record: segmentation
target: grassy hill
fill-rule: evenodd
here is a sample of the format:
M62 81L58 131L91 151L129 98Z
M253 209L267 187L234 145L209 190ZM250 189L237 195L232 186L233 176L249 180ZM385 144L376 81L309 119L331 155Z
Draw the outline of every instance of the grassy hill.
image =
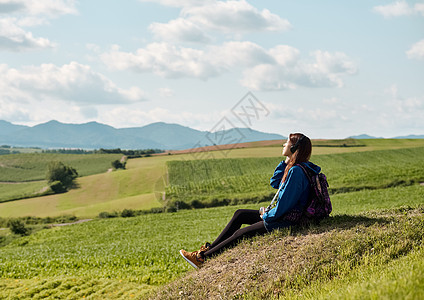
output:
M422 275L417 268L405 273L399 273L410 265L423 266L422 250L424 201L421 185L387 189L358 197L347 194L341 194L333 197L334 211L331 218L319 226L298 230L278 232L244 242L239 246L209 261L200 272L194 271L178 254L179 248L195 249L207 240L211 241L227 223L236 208L230 206L197 210L187 210L174 213L145 215L140 217L99 220L77 225L43 230L30 236L17 239L0 249L0 298L36 298L99 299L129 299L132 295L136 298L145 297L178 299L183 291L183 298L202 298L207 294L209 299L228 298L241 294L261 298L271 296L292 296L298 293L312 293L308 298L313 299L317 293L313 286L326 284L326 291L341 290L340 299L352 299L343 289L353 281L366 291L366 276L376 276L375 271L390 273L394 266L396 277L406 277L408 286L397 286L402 297L409 293L405 288L410 287L417 293L423 292ZM242 208L254 208L259 205L241 205ZM383 280L386 286L394 280ZM414 208L396 209L406 205ZM389 207L393 209L373 211ZM386 197L392 199L385 204ZM377 288L377 292L388 292Z
M213 206L219 203L238 203L260 201L271 198L275 191L269 186L269 178L282 158L251 158L229 159L217 159L168 162L169 181L170 185L166 189L167 200L174 203L179 203L180 207L184 204L192 207ZM330 185L329 192L333 194L337 193L370 189L380 189L388 187L401 185L405 186L417 183L424 182L424 174L422 170L424 163L424 147L418 148L397 149L320 155L314 155L313 162L322 167L322 171L326 174Z
M252 192L252 198L248 201L257 201L258 197L266 197L272 192L267 183L270 175L281 156L281 141L270 145L268 141L266 146L258 142L252 143L251 147L238 149L233 148L203 153L195 152L176 155L159 155L146 158L132 159L127 162L127 170L111 173L105 173L113 159L107 159L104 164L102 173L78 178L79 189L72 190L65 194L53 195L4 203L0 203L0 217L16 217L29 215L42 216L56 216L66 214L73 214L80 218L95 217L101 212L119 210L126 208L135 209L148 209L162 206L162 197L169 178L167 174L167 162L174 161L203 160L213 158L217 159L250 158L258 159L269 158L269 162L263 172L252 179L255 186L261 185L260 190ZM326 154L367 152L377 150L401 149L416 148L424 147L424 140L366 140L354 141L364 146L356 147L346 147L342 145L346 141L318 141L320 146L314 148L312 160L317 162L315 156ZM0 199L14 193L33 193L40 190L46 185L42 182L33 182L17 186L0 182ZM90 156L82 155L70 156L81 161L80 165L75 165L68 161L73 166L81 173L87 175L81 169L89 166L90 162L83 163ZM45 173L45 168L40 164L41 168L37 171L30 171L28 176L34 172L38 174L36 178L42 178ZM221 187L221 198L228 196L229 192ZM323 165L325 173L330 177L334 168L327 171L327 166ZM356 179L361 181L361 171L359 167ZM8 155L0 158L0 171L2 162ZM392 159L398 160L387 151L387 155ZM171 185L168 190L175 188L180 188L180 186ZM325 163L331 163L331 155ZM180 175L183 177L188 176L190 172ZM189 192L188 196L193 197L193 193ZM362 155L358 154L358 158L360 161ZM98 160L95 165L101 165ZM339 147L334 146L339 143Z
M111 167L111 162L121 158L122 154L62 154L40 153L23 153L19 154L0 155L0 206L2 205L1 202L31 197L39 194L43 194L43 191L47 185L45 178L48 164L53 161L60 161L76 169L80 176L88 176L93 174L104 173ZM0 208L0 216L5 216L1 212ZM4 206L3 211L8 210Z
M98 219L77 225L45 228L39 225L30 236L19 237L11 235L8 229L0 229L0 299L11 299L202 299L300 299L373 299L377 298L398 299L422 299L424 295L424 250L423 246L424 226L424 186L420 185L423 164L422 145L416 141L405 141L367 140L362 147L316 147L313 160L320 163L329 177L329 183L340 191L332 196L333 212L330 218L318 226L281 231L244 241L238 246L207 262L203 269L195 271L179 256L178 249L195 250L206 241L212 241L226 224L236 208L257 208L268 203L257 203L145 215L128 218ZM94 175L79 178L80 190L74 190L57 198L43 197L0 204L0 214L6 211L17 216L34 211L39 216L66 212L75 212L80 215L93 215L100 210L127 208L130 199L136 199L134 207L148 207L148 203L140 203L143 197L153 197L166 187L166 162L177 159L177 166L204 165L193 179L190 171L182 170L178 176L169 174L169 183L184 185L184 177L196 184L212 178L231 178L238 174L235 170L248 175L267 171L266 158L239 159L266 149L281 151L281 147L259 147L247 149L230 150L231 155L239 155L238 159L220 160L213 164L208 161L186 162L192 155L170 155L130 160L128 170ZM273 168L278 159L274 154L267 163ZM347 187L360 186L356 192Z

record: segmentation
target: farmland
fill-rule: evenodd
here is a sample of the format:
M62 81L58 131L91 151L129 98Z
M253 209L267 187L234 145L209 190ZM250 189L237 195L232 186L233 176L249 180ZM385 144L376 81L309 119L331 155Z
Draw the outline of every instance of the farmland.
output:
M273 191L269 186L268 182L273 170L279 162L280 158L244 158L242 159L226 159L179 161L173 161L168 163L169 180L170 184L166 190L167 197L176 202L185 202L190 203L195 201L194 205L198 205L198 201L214 202L227 201L236 203L248 199L252 201L262 200L272 195ZM400 185L405 186L424 182L424 173L422 172L424 164L424 148L406 148L408 149L385 150L333 154L329 155L314 155L313 162L323 167L323 171L331 184L329 190L332 194L341 192L383 188Z
M268 198L273 191L268 185L269 176L280 159L282 141L276 141L272 143L249 143L250 148L243 148L237 149L233 144L226 149L204 153L195 152L175 155L156 155L145 158L132 159L127 162L127 169L109 173L104 172L110 167L110 162L117 157L105 155L104 167L98 169L99 174L86 176L85 167L89 170L88 166L91 162L84 159L97 156L85 155L71 155L55 154L60 158L69 157L76 161L81 161L80 166L66 161L76 169L82 177L77 178L78 189L74 189L64 194L52 195L4 203L0 203L0 217L14 217L31 215L40 216L56 216L64 214L72 214L81 218L94 217L103 211L121 210L125 208L136 209L148 209L163 206L162 198L169 178L173 178L173 183L167 187L167 198L171 201L180 201L181 192L187 187L175 180L179 177L190 176L190 170L177 176L168 176L167 162L203 160L213 158L224 167L223 163L240 158L251 158L252 168L258 168L243 175L240 182L236 183L237 177L228 176L229 169L220 178L214 177L204 183L218 189L209 195L202 191L199 195L205 203L217 199L226 199L232 191L232 200L223 202L239 203L257 201ZM314 147L312 161L318 163L316 156L326 159L322 155L366 152L371 155L369 151L395 149L410 149L410 151L424 146L424 140L387 140L358 140L354 146L350 141L347 147L343 146L345 140L315 141L320 147ZM17 186L9 184L0 184L0 198L8 196L25 195L39 192L46 185L41 181ZM339 174L331 180L337 179L342 174L344 166L337 166L329 171L326 165L322 165L324 172L330 177L333 170L338 170ZM253 187L250 192L243 189L240 193L230 189L241 189L241 182L249 183ZM44 165L39 163L38 178L44 178L45 170ZM364 185L361 174L361 167L357 167L356 179ZM183 199L187 203L191 203L195 194L190 192L186 195L192 199ZM15 157L7 155L0 157L0 163L6 164L7 157ZM267 169L253 161L267 162ZM388 159L400 159L391 155L388 150L387 155ZM199 189L200 184L196 182L188 183ZM363 158L359 153L357 157L359 163ZM330 155L325 163L332 163ZM44 154L46 161L49 154ZM237 160L232 165L241 162ZM29 180L28 177L19 180ZM184 165L177 163L178 167ZM211 170L216 169L213 165ZM384 172L384 168L379 169Z
M359 147L315 147L312 161L320 165L327 176L332 190L333 213L331 217L320 225L298 230L276 232L265 236L242 242L239 246L207 262L205 268L195 273L179 256L178 249L194 250L206 241L212 241L226 224L236 208L256 208L268 202L256 203L273 191L268 185L269 176L280 159L278 153L282 147L266 147L234 149L226 153L226 159L208 159L196 160L194 154L165 155L129 160L126 170L91 175L78 178L79 188L64 194L0 203L0 214L20 216L31 214L41 216L56 215L66 212L81 216L95 216L100 211L111 211L126 208L140 209L163 205L157 198L166 188L167 195L189 203L194 200L209 201L236 194L239 202L238 207L228 206L155 214L149 214L128 218L96 219L90 222L64 227L45 228L28 236L12 238L8 230L0 230L0 298L13 299L75 299L206 298L296 298L300 295L308 299L326 298L355 299L386 297L390 299L421 299L424 294L423 253L424 211L423 160L424 142L414 140L408 141L364 140ZM252 159L248 157L260 152L269 154ZM241 204L246 199L257 202ZM219 157L220 152L213 152L214 157ZM211 273L215 279L210 283Z
M42 194L42 190L47 184L45 178L48 164L52 161L60 161L76 169L80 176L86 176L94 174L106 172L111 166L111 162L122 157L120 154L86 154L82 155L72 154L28 153L20 153L22 154L0 155L0 202L10 200L26 198L32 195Z
M60 161L78 170L79 176L86 176L102 172L104 172L111 167L111 161L122 158L122 154L88 154L84 155L72 154L61 154L39 153L32 153L28 154L18 154L4 155L0 156L0 181L5 182L19 182L40 180L44 180L48 164L52 161Z

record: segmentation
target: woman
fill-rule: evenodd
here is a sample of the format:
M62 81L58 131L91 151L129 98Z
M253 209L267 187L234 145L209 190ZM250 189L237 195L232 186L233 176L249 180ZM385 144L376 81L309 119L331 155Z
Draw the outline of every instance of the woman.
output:
M282 155L286 157L285 161L280 162L276 168L270 182L271 186L276 189L280 188L277 197L275 207L270 205L267 209L261 208L260 210L240 209L235 212L233 217L215 241L211 244L207 243L201 247L199 251L189 252L182 249L180 253L187 262L194 267L198 268L203 264L205 260L218 253L232 246L243 238L264 234L278 228L283 228L298 224L296 215L303 213L306 207L310 189L310 184L306 175L301 167L296 164L300 164L311 172L318 174L322 168L308 161L311 155L312 147L310 139L306 136L300 133L290 134L283 148ZM251 226L240 228L244 224L248 224Z

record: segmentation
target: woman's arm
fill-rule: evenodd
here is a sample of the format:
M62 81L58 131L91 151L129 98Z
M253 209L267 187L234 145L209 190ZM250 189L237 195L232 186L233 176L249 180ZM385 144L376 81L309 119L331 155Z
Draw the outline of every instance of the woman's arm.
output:
M289 171L286 180L282 189L279 194L276 206L262 216L263 220L267 222L271 222L278 219L284 214L293 208L299 200L305 189L308 183L302 170L300 167L292 167Z
M287 165L286 162L282 161L281 161L276 168L273 175L270 180L270 184L273 188L278 189L281 181L284 174L285 169Z

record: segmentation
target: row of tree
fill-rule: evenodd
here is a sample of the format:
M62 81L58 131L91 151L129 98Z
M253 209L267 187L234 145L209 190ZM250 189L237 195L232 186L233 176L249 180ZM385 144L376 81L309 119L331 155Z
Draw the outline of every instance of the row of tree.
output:
M119 148L113 149L106 149L100 148L99 150L95 150L95 153L108 154L121 154L126 155L128 158L132 158L144 156L148 156L155 153L163 153L164 151L159 149L155 149L135 150L123 150Z

